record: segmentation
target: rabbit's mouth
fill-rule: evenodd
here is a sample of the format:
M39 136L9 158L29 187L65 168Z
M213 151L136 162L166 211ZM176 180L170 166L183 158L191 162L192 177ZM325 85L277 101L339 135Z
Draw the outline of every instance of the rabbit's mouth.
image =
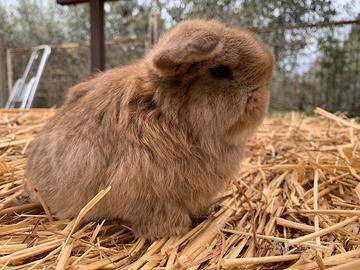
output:
M255 96L254 98L254 95L249 95L246 97L245 106L245 110L244 110L246 115L249 116L253 116L251 115L253 111L256 107L257 100Z
M260 83L252 84L250 85L246 84L244 85L240 83L240 84L237 85L240 87L241 91L242 91L246 93L252 93L260 89L263 85Z
M256 102L256 98L255 98L251 95L246 97L246 101L245 110L251 103L252 102Z
M260 89L260 86L258 85L252 85L254 86L249 86L242 90L245 92L245 103L244 101L245 107L245 113L247 114L251 113L254 108L257 104L257 94Z

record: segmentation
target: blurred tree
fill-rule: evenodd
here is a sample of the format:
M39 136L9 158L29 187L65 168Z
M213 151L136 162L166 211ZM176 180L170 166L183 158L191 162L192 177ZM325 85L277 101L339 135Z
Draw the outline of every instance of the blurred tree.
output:
M85 41L89 39L89 31L90 27L89 18L89 5L61 6L57 4L55 0L43 2L34 0L26 1L15 1L6 6L0 4L0 29L5 32L7 47L28 47L44 43L53 44L72 42ZM105 33L106 37L110 39L128 36L140 36L145 34L147 30L149 5L140 4L138 0L130 0L128 1L118 1L106 3L105 16L106 16Z
M350 101L348 105L349 110L352 114L360 116L360 27L357 25L353 25L348 40L344 43L345 57L346 60L344 74L345 76L343 82L346 82L345 89L348 89L349 94L347 95L347 99ZM360 16L357 17L360 18Z
M5 33L5 37L8 47L25 47L37 45L43 43L58 43L65 39L65 34L60 23L59 17L57 16L55 7L52 3L43 8L34 1L22 1L21 4L8 7L0 6L0 21L2 22L0 25L1 30Z
M298 24L322 22L330 21L336 13L336 9L332 1L316 0L303 1L293 0L261 1L262 0L243 0L241 17L245 25L251 25L259 27L265 26L269 27L280 28L279 31L273 31L263 36L268 43L272 45L276 58L280 60L284 58L291 51L296 51L305 47L307 38L310 34L309 31L298 29L294 30L282 31L281 27ZM289 63L291 68L293 63Z
M277 59L272 92L272 105L274 109L306 109L312 106L323 106L329 109L343 110L360 113L360 73L360 27L354 24L348 36L339 38L335 29L322 29L318 31L313 29L282 29L290 25L331 21L338 15L340 1L318 0L276 0L272 1L250 0L123 0L105 3L105 36L109 39L144 36L148 31L148 13L150 9L155 9L161 14L160 29L169 27L184 19L196 17L221 20L229 24L244 27L270 27L276 30L258 34L272 48ZM0 1L0 30L4 31L7 47L28 47L44 43L53 44L84 41L89 39L89 5L63 6L57 5L55 0L40 1L36 0L13 0L6 4ZM143 47L130 45L124 46L118 45L107 48L108 68L134 60L143 54ZM79 58L83 61L83 66L87 65L86 61L87 49L83 48L80 54L77 50L57 58L57 62L67 67L56 69L59 79L67 69L72 74L78 73L74 82L86 76L86 72L79 68ZM308 64L314 62L308 71L300 62L305 55ZM52 57L55 63L55 51Z
M310 107L315 106L320 106L332 111L344 111L353 116L360 114L360 60L360 29L358 25L353 25L347 34L337 32L336 29L332 29L323 37L319 37L318 44L319 55L307 73L313 75L308 77L304 76L301 87L303 90L301 94L305 104Z
M268 26L273 27L280 27L298 23L328 21L336 12L331 1L315 0L304 1L288 0L267 1L257 0L208 0L150 1L130 0L126 1L117 1L106 3L106 21L105 30L107 38L117 38L127 36L138 36L146 34L148 21L147 15L151 5L161 12L164 11L169 15L166 19L173 23L188 18L197 17L219 19L232 25L258 27ZM18 1L9 7L0 6L0 27L5 31L10 47L17 46L32 45L42 43L57 43L83 40L87 40L89 35L89 5L63 6L58 5L53 1L41 2L33 0L28 1ZM306 30L294 30L290 33L283 31L274 31L262 36L274 49L274 53L279 60L283 59L289 50L299 50L306 45Z
M236 25L244 27L270 27L279 28L296 24L322 22L329 21L336 13L336 9L332 1L316 0L301 1L293 0L278 0L274 1L252 0L181 0L179 1L169 1L164 7L174 22L188 18L197 17L215 19L219 19L232 25ZM296 51L305 47L307 38L309 34L306 30L292 30L284 31L281 29L261 35L264 40L273 48L274 54L277 60L284 64L280 67L291 69L297 58L285 59L290 51Z
M119 1L111 2L107 3L110 9L106 11L106 25L105 29L107 37L112 39L127 36L141 36L145 35L147 31L148 17L148 7L139 4L139 1L135 0L130 0L128 1Z
M90 31L89 5L60 6L55 4L56 9L59 17L61 18L61 22L63 26L63 30L66 34L63 42L71 42L86 41L90 39L89 35Z

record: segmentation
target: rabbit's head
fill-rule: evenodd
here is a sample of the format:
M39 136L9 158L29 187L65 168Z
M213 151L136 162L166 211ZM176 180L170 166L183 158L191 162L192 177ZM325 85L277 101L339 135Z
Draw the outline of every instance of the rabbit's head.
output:
M181 23L162 37L157 45L147 54L146 62L151 72L158 82L157 88L159 93L155 93L155 100L159 103L167 104L167 109L178 108L177 114L190 125L200 134L205 134L221 137L231 143L243 142L247 138L249 133L257 127L264 117L268 108L269 96L269 87L272 73L273 57L267 48L249 32L242 30L228 27L216 21L190 20Z

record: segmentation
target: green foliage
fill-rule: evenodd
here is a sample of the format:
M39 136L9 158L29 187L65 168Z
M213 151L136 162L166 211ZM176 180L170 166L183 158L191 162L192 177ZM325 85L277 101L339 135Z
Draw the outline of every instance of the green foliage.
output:
M245 26L284 26L295 23L324 21L328 21L336 13L331 1L311 0L307 1L285 0L270 1L254 0L200 0L152 1L129 0L110 2L106 3L106 23L105 27L106 37L111 39L127 36L137 36L146 34L148 19L148 12L151 7L158 9L163 14L168 14L167 20L172 24L187 18L199 17L204 18L218 19L232 25ZM89 39L89 5L83 4L69 7L57 5L55 0L45 1L28 0L26 1L13 1L11 6L0 6L0 27L6 34L6 38L10 47L18 47L43 43L53 43L69 42ZM273 45L276 56L280 59L288 49L296 50L305 46L304 32L295 32L287 37L283 31L277 31L269 35L264 35L269 44Z
M106 15L106 33L107 37L111 39L118 38L126 36L141 36L145 35L147 31L148 17L148 7L140 5L137 0L131 0L127 1L121 1L109 2L108 5L110 8Z
M324 21L329 21L337 13L332 1L312 0L305 1L291 0L264 1L262 0L245 0L241 1L231 0L181 0L168 4L163 7L170 15L173 21L177 22L187 18L191 18L196 17L212 19L218 19L232 25L251 27L282 27L290 25L305 23L312 23ZM300 50L306 46L306 40L308 33L303 30L284 31L280 30L260 35L273 49L276 59L281 62L285 60L284 58L292 51Z
M57 44L71 42L76 42L89 40L89 32L90 28L89 15L89 4L83 4L72 6L63 6L56 4L56 0L46 1L26 0L28 1L14 1L10 5L4 6L0 4L0 31L4 32L8 47L27 47L42 44ZM104 4L107 6L105 16L106 20L105 29L105 34L107 38L111 39L132 36L140 36L145 34L147 30L149 6L141 5L137 0L131 0L127 1L121 1L111 2Z
M339 110L348 112L353 115L360 114L360 77L360 28L355 24L351 29L351 30L347 39L343 42L337 38L335 31L331 31L328 35L319 40L319 47L321 54L316 66L314 64L313 71L315 74L315 79L321 87L315 91L322 97L321 102L322 106L330 110Z
M177 22L187 18L198 17L212 19L218 19L225 22L237 25L262 27L267 26L284 26L290 23L312 22L321 21L328 21L332 16L336 14L336 10L331 1L311 0L306 1L288 0L267 1L259 0L180 0L178 1L169 1L163 4L163 8L165 8L175 22Z
M43 43L57 43L63 41L65 36L58 18L54 5L49 5L46 9L42 8L33 1L22 1L21 4L9 8L1 6L0 9L0 22L1 20L0 28L5 34L5 38L9 47L28 47Z
M84 5L64 6L56 5L55 7L57 11L57 16L61 18L62 31L66 34L62 43L68 42L72 42L85 41L90 39L89 35L90 31L89 5Z

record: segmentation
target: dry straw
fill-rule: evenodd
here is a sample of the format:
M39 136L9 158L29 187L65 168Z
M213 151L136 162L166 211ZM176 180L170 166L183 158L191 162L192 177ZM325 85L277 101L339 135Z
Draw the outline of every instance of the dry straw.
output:
M135 239L130 229L114 221L104 221L97 223L81 223L83 217L111 188L99 192L82 210L75 220L59 220L51 215L40 193L36 194L42 205L36 205L21 198L22 190L27 181L23 177L26 160L25 152L31 141L55 110L0 110L0 269L128 269L280 269L302 270L321 269L360 269L360 142L360 125L354 120L317 108L315 117L308 117L294 112L267 119L249 144L246 158L239 173L227 190L217 198L207 218L199 221L195 227L184 236L158 240L152 243L142 238Z

